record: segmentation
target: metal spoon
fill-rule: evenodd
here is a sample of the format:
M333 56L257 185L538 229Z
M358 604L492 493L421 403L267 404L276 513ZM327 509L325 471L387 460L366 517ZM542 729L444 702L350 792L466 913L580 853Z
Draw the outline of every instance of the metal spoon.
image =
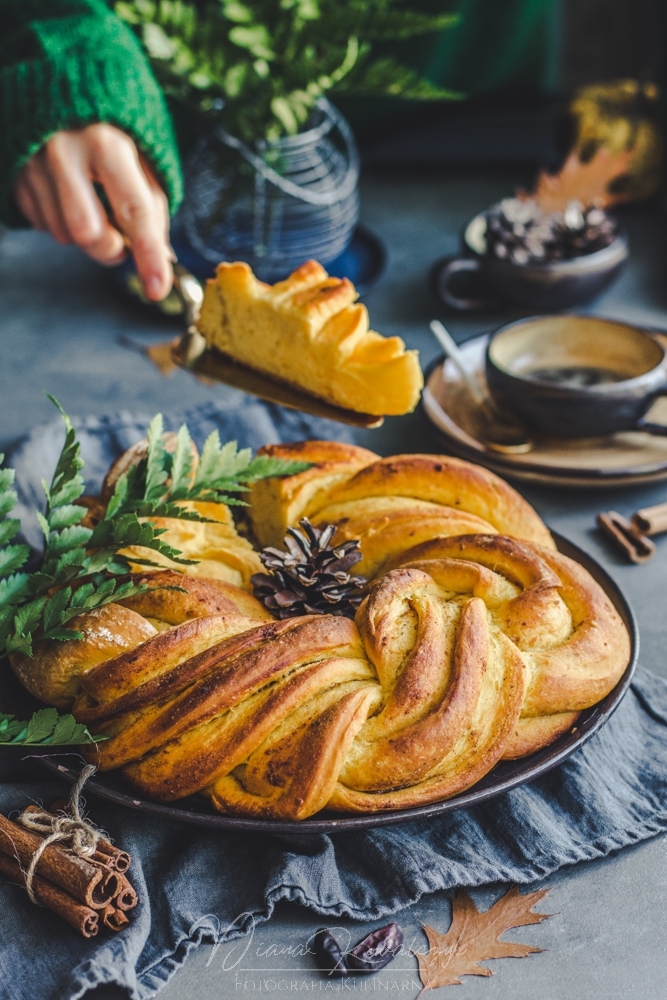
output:
M440 321L434 319L430 324L430 328L448 358L453 362L485 419L484 442L489 449L506 454L520 454L530 452L534 446L533 440L529 437L525 428L499 411L477 381L466 368L462 353L448 331Z

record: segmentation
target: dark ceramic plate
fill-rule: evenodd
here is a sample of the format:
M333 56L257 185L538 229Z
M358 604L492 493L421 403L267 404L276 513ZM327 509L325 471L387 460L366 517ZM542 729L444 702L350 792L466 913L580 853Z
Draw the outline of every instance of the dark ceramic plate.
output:
M327 271L331 276L349 279L356 287L358 292L363 295L378 281L384 270L386 263L386 251L380 239L362 225L355 229L350 244L340 256L327 265ZM202 283L214 275L214 265L200 255L189 243L180 229L176 225L172 233L172 243L179 262L199 279ZM122 264L110 270L111 277L117 287L136 301L141 302L136 289L136 271L133 259L129 256ZM157 305L141 303L153 311L161 311Z
M449 800L399 811L348 816L323 812L311 819L300 821L277 821L225 816L215 813L203 797L193 796L172 805L164 805L137 798L130 785L118 774L111 772L98 774L86 784L86 792L115 803L152 815L184 821L200 826L229 830L249 830L276 834L289 833L326 833L376 827L429 817L477 804L534 779L561 763L586 742L611 716L628 690L637 662L639 647L638 629L633 611L619 588L608 574L592 557L560 535L553 533L558 549L584 566L604 589L626 625L631 637L631 660L623 676L611 693L595 706L583 712L576 727L546 748L518 761L501 762L471 789ZM82 764L81 758L73 754L66 765L63 761L64 756L61 751L56 758L40 756L41 763L51 771L73 783Z

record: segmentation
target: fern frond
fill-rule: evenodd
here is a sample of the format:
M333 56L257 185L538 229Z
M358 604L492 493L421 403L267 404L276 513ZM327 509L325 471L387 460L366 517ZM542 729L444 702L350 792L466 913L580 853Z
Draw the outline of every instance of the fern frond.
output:
M86 726L76 722L72 714L60 715L56 708L44 708L35 712L29 721L22 721L9 714L0 713L0 744L7 745L77 745L95 743L105 740L107 736L92 736Z
M163 419L159 413L150 423L146 457L119 477L103 518L93 529L82 524L86 508L76 503L84 489L82 450L71 421L55 398L51 397L65 422L65 442L50 484L44 483L46 510L37 514L46 541L41 566L32 573L22 571L30 552L28 545L13 543L21 522L9 516L17 503L13 469L0 469L0 655L17 652L32 657L34 642L44 639L64 641L80 638L80 632L65 626L79 614L145 591L149 587L118 579L131 573L131 563L121 552L135 546L148 551L148 558L132 557L132 562L151 567L160 565L150 559L151 551L184 567L194 562L163 540L165 530L150 522L153 517L204 521L209 520L198 512L184 509L183 504L195 500L232 504L245 503L235 495L246 491L250 482L271 476L295 474L309 467L308 463L253 457L250 449L238 449L235 441L222 445L217 431L208 437L196 475L189 431L185 424L179 430L173 455L168 452L163 441Z
M233 495L249 491L249 484L260 479L298 474L310 467L309 463L259 456L254 459L250 448L239 449L235 440L222 445L217 429L206 438L194 477L190 435L186 425L182 425L178 432L173 456L157 446L155 435L164 425L159 414L153 421L149 433L148 458L120 477L108 506L105 520L117 520L129 512L141 518L172 517L195 521L209 520L197 512L183 508L182 503L196 500L234 505L245 505L244 501ZM96 545L99 533L91 539L90 545ZM145 544L138 541L126 544Z
M387 90L387 74L372 66L376 60L373 45L451 29L459 21L459 15L448 11L429 12L416 10L410 0L279 0L127 0L115 2L115 12L129 24L143 45L165 92L200 115L221 120L227 129L247 141L270 140L299 131L307 121L319 95L338 89L355 89L359 77L367 73L363 92L445 100L453 96L447 91L436 87L409 67L391 74Z

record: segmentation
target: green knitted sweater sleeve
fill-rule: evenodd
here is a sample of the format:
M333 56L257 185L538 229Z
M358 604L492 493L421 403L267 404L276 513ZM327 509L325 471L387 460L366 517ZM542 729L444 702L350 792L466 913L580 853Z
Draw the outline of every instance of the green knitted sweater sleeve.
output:
M131 30L112 13L104 0L0 0L0 219L10 224L20 224L21 218L11 198L12 181L23 165L55 132L102 121L113 124L129 134L154 166L168 195L172 214L182 198L182 176L172 122L162 93Z

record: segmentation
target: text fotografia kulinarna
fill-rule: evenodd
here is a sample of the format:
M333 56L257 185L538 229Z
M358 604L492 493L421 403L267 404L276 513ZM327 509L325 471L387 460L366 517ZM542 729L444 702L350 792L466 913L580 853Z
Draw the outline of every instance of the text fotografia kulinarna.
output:
M422 983L413 979L398 979L384 980L374 977L349 976L336 979L277 978L244 978L242 973L235 975L235 988L236 992L253 993L320 992L326 991L391 993L396 992L408 992L414 995L415 989L421 993Z

